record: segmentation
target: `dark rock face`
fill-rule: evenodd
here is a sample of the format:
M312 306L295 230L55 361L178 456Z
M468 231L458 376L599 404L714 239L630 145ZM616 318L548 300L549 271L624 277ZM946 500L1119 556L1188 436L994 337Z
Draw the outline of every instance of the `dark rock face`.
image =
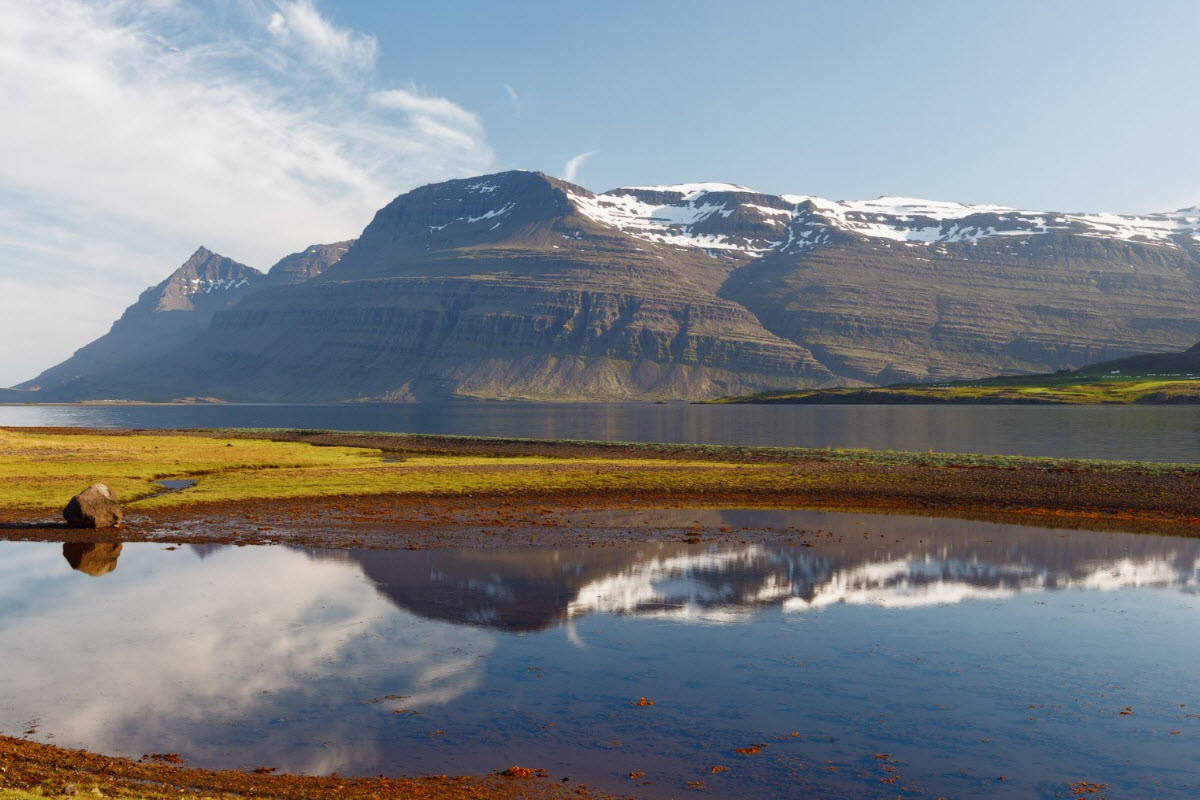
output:
M72 569L79 571L94 577L99 577L110 573L115 570L122 548L122 543L87 543L69 542L63 544L63 554Z
M362 398L401 400L451 395L582 399L701 398L771 386L832 383L835 379L806 349L768 332L746 309L716 294L733 266L697 250L642 241L579 214L569 195L587 191L535 173L506 173L417 189L383 208L346 255L322 275L300 284L267 289L215 315L212 326L191 344L186 358L166 357L141 370L139 396L215 395L227 399L335 401Z
M96 483L71 499L63 510L63 516L68 526L75 528L102 528L119 527L123 518L123 513L115 496L108 487L100 483Z
M1049 372L1139 352L1180 347L1200 336L1200 265L1180 249L1048 233L1023 240L1003 237L933 249L875 240L860 240L793 253L771 253L735 272L721 294L751 310L771 332L803 345L834 373L870 383L979 377L992 374Z

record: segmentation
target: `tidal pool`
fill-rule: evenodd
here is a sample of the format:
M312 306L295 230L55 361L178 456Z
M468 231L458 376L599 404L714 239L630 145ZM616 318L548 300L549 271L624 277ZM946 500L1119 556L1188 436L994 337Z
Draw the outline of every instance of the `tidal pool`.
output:
M679 510L609 522L675 525L703 517L705 524L821 529L803 545L738 544L735 531L725 540L600 547L495 550L309 551L280 547L0 544L0 732L117 755L176 752L192 765L349 774L481 773L515 764L546 768L552 776L643 797L675 797L700 789L715 797L1069 797L1076 783L1108 784L1107 797L1193 798L1200 783L1200 636L1200 541L890 516L828 513Z

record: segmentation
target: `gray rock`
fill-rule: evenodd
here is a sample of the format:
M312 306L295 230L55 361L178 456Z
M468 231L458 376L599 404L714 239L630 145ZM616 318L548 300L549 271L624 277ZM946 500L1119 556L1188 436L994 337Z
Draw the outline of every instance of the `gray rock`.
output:
M80 528L98 528L119 527L123 518L123 513L115 496L108 487L100 483L96 483L71 499L63 510L63 516L69 527Z

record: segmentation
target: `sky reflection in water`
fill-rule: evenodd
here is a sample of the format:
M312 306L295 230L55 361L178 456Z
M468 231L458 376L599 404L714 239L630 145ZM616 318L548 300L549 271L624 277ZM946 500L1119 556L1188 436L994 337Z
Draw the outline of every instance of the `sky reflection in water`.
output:
M516 763L548 768L553 775L653 797L678 795L689 781L704 780L709 795L790 797L802 792L930 797L1058 797L1076 780L1109 783L1114 797L1194 797L1200 771L1193 757L1200 734L1196 636L1200 542L1160 537L1054 531L949 520L794 512L679 511L640 516L648 524L800 525L834 532L813 547L663 543L613 547L485 551L309 552L279 547L73 546L0 542L0 731L117 754L177 751L193 764L345 774L482 772ZM733 748L769 744L758 755L738 755ZM617 513L601 520L617 526L634 521ZM650 786L628 780L629 772L645 772Z

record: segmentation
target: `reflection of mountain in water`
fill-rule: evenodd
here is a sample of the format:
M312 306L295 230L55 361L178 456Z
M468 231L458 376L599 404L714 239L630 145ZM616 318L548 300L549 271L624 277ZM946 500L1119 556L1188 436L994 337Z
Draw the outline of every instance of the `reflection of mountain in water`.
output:
M63 544L63 556L73 569L95 577L103 576L115 570L122 548L122 543L89 543L69 542Z
M383 594L402 607L429 618L512 631L539 630L586 613L632 614L714 622L737 621L765 606L777 605L790 612L846 603L902 608L1002 597L1022 592L1073 589L1106 590L1136 587L1170 588L1189 593L1200 592L1200 543L1189 540L1137 535L1082 533L913 518L895 518L879 524L887 533L859 528L850 536L814 539L815 547L764 544L734 545L655 543L625 547L506 550L441 550L350 553Z

